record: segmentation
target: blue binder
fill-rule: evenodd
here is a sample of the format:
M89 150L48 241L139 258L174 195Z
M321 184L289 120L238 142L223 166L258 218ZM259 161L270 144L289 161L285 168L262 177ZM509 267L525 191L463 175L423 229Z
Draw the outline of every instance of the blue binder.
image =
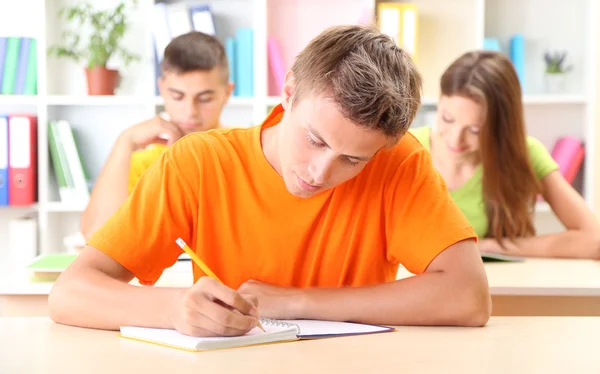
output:
M8 192L9 187L8 172L8 154L9 156L8 147L9 142L8 139L8 116L0 116L0 206L7 206L8 204L9 193Z
M236 56L235 51L236 47L236 43L234 38L227 38L225 44L226 56L227 54L229 69L229 82L234 83L234 88L233 93L234 97L239 95L239 88L237 84L236 73Z
M510 58L514 66L518 76L522 90L525 91L525 42L524 38L522 34L516 34L511 38L510 43Z
M241 28L237 30L235 48L235 74L236 84L239 88L238 95L242 97L252 97L254 93L253 84L253 30L250 28Z

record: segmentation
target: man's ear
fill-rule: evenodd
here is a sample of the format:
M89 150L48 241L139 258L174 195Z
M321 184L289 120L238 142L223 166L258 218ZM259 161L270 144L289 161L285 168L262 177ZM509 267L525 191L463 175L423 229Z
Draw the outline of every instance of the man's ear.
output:
M233 82L228 82L225 89L225 100L224 104L226 104L229 100L234 90L235 86Z
M291 109L291 107L294 91L295 93L295 79L291 70L286 73L282 93L282 105L285 110Z

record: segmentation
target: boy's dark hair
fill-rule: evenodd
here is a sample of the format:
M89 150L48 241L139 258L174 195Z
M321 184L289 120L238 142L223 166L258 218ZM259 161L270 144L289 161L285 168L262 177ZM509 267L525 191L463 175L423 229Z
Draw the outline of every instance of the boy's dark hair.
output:
M291 69L296 83L292 104L305 95L323 95L333 100L338 106L344 116L359 125L379 131L389 137L398 139L407 131L420 105L422 85L421 75L407 52L398 47L392 39L372 26L336 26L325 30L311 41L297 57Z
M161 63L161 72L173 72L180 74L192 71L203 70L208 71L217 67L222 74L223 83L227 84L229 80L229 66L227 56L224 48L222 44L219 40L212 36L201 32L194 31L179 36L175 38L169 43L165 49L163 59Z

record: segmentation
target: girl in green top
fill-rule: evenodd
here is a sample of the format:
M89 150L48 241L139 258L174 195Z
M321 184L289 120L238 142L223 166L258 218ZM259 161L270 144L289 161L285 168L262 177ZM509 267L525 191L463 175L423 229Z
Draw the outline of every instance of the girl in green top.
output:
M503 54L489 51L467 52L450 65L441 78L441 94L438 104L437 120L434 128L422 127L409 130L431 153L433 162L445 181L452 196L480 237L480 251L520 256L600 258L600 224L582 198L562 176L556 163L541 143L526 134L519 81L512 64ZM543 196L567 230L556 234L536 236L532 219L537 195Z

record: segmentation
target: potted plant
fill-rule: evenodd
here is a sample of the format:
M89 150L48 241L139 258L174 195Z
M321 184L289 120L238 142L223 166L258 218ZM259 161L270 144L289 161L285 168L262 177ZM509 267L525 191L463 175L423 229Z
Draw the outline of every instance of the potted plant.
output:
M122 47L121 42L129 26L126 14L128 2L132 7L136 5L137 0L123 0L115 8L99 10L93 8L89 1L83 1L71 6L61 8L58 16L68 22L74 23L74 30L67 30L62 33L63 45L55 45L49 48L48 52L50 56L70 58L78 62L82 59L88 61L85 69L89 95L113 95L119 80L119 70L110 69L106 66L111 58L119 56L126 68L133 61L138 60L139 56L131 53ZM90 29L89 37L86 37L87 43L82 43L81 31Z
M545 73L545 81L546 91L550 93L561 93L565 91L566 79L566 75L572 68L572 66L565 66L565 62L567 54L568 53L556 51L554 52L545 52L544 56L544 60L546 64Z

